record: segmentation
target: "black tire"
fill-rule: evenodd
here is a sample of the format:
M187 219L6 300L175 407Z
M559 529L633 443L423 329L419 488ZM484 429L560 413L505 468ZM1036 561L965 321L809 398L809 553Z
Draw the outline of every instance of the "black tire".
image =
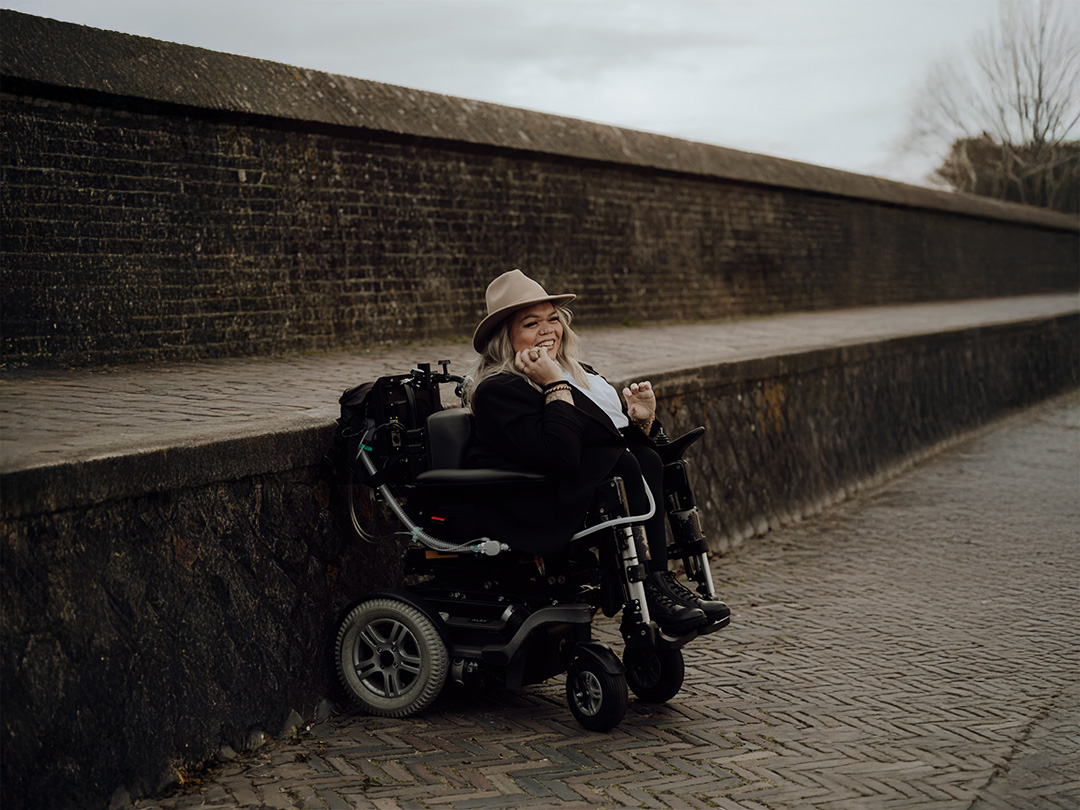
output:
M566 695L569 708L580 725L591 731L607 731L618 725L624 717L629 701L625 675L608 673L598 662L588 659L579 659L578 665L569 671L566 678Z
M628 686L638 698L644 701L654 703L662 703L677 695L683 683L685 672L684 660L681 649L650 650L646 649L626 649L623 658Z
M353 700L370 714L389 717L401 717L417 713L432 704L444 685L449 667L449 655L436 626L424 612L405 602L389 598L378 598L360 603L349 612L339 628L334 656L340 678Z

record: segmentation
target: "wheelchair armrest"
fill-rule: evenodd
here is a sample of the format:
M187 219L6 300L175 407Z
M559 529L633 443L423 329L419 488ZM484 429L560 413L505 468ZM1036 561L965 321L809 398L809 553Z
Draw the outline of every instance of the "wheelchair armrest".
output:
M657 506L647 484L643 477L644 492L649 505L648 513L630 516L622 478L614 477L601 483L597 490L597 495L587 521L593 517L599 505L599 515L611 515L591 524L571 536L571 541L575 541L607 528L613 528L634 523L642 523L654 515Z
M497 469L435 469L422 472L416 476L415 483L422 487L475 486L493 486L535 484L547 481L546 475L540 473L520 472Z
M679 460L687 448L701 437L706 431L706 427L700 426L692 429L678 438L666 443L657 443L654 448L664 464L668 464Z

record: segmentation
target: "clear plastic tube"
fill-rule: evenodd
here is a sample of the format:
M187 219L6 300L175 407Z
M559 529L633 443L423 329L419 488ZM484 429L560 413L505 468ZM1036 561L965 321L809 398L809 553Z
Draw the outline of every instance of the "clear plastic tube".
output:
M509 546L487 538L480 538L461 544L454 544L429 535L411 519L401 506L387 484L382 484L378 489L395 515L408 530L407 534L415 540L434 550L445 552L460 552L483 553L490 555L509 550ZM364 441L360 441L358 455L368 473L374 475L378 471L364 447ZM362 536L367 536L360 527L355 514L351 491L349 501L350 516L354 527Z

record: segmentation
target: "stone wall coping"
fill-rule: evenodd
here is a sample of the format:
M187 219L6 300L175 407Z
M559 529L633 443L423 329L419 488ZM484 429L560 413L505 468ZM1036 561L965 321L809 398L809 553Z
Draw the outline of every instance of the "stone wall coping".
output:
M1077 218L1043 209L921 187L878 178L636 130L371 81L67 23L9 10L0 10L4 41L0 56L0 76L7 92L50 93L91 104L122 101L200 109L213 114L351 129L365 133L535 153L789 189L1071 231L1080 230Z
M408 372L411 363L452 358L452 369L464 373L472 350L457 344L431 347L398 347L376 358L304 358L288 361L297 369L307 363L309 380L298 369L294 374L319 407L303 402L290 406L291 391L268 389L266 379L279 379L281 368L270 361L227 362L126 371L15 373L0 375L0 392L9 408L0 481L0 517L9 518L52 511L318 464L332 442L337 397L344 388L384 374ZM585 339L598 348L602 368L617 388L634 379L651 379L660 392L683 393L858 362L887 353L1005 330L1024 330L1080 318L1080 299L1075 295L1050 295L945 304L928 304L777 316L730 323L673 325L601 330ZM195 397L212 396L205 406L209 415L191 414L188 432L169 431L165 410L179 407L176 392L193 385ZM10 432L14 427L49 445L46 452L23 453ZM133 412L121 428L96 413L126 409ZM18 416L20 397L52 398L52 404L25 398L21 410L44 413L36 420ZM633 348L646 336L655 353L637 361ZM130 423L142 419L148 438L140 439ZM87 432L93 438L79 449L77 438ZM229 402L236 418L223 415ZM696 354L686 348L694 345L706 346ZM65 432L68 421L79 429ZM754 335L770 335L755 344ZM222 379L233 381L222 391ZM225 399L212 400L214 390ZM62 401L64 390L74 399Z

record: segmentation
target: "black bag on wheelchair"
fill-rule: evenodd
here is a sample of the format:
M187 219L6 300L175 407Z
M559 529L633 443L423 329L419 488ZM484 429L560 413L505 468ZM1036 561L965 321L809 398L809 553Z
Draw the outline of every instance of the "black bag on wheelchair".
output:
M405 484L426 468L426 421L430 415L441 410L439 382L452 381L444 366L443 375L432 374L428 364L422 364L410 374L382 377L373 382L365 382L345 390L339 400L340 414L337 421L333 445L328 459L340 484L350 480L371 485L388 481ZM363 462L363 450L368 454L377 472L373 472Z

